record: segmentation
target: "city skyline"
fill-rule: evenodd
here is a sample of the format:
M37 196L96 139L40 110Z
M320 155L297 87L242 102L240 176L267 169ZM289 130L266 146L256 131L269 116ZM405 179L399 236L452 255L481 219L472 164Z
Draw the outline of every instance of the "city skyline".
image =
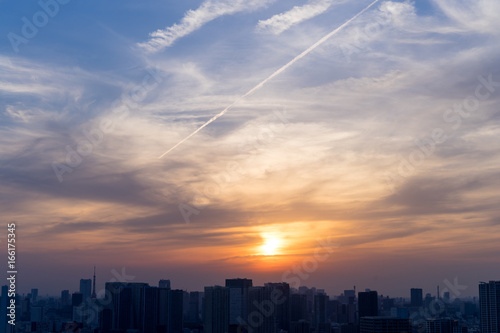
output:
M289 281L326 288L332 295L356 285L391 295L409 295L409 288L423 288L425 293L462 286L453 297L477 296L479 281L498 280L500 263L500 170L500 66L500 2L496 0L396 0L236 0L136 1L4 0L0 2L0 192L3 227L0 231L1 245L8 237L7 223L15 222L15 253L18 291L28 293L32 287L56 295L62 289L73 289L81 278L91 279L96 265L97 290L124 272L138 281L170 279L177 288L198 291L227 277L250 277L257 283Z
M480 293L476 282L476 289L468 293L469 286L462 284L458 279L454 280L445 280L442 285L438 285L428 289L422 288L417 285L409 286L401 284L397 287L406 292L398 295L392 294L379 289L367 286L358 286L351 284L351 286L336 286L335 288L325 285L317 285L297 284L297 279L281 280L257 280L248 276L226 277L217 283L209 284L199 282L200 287L188 288L182 287L174 282L170 279L164 277L151 280L140 280L134 275L129 274L126 270L122 269L121 271L113 270L111 279L103 281L99 284L93 284L92 279L86 278L81 278L73 283L77 287L71 288L54 289L53 293L47 293L35 286L25 286L25 290L20 290L18 294L24 296L29 295L35 288L41 297L60 297L61 291L67 290L71 293L80 293L85 294L84 299L92 299L90 290L96 289L96 297L104 297L105 284L110 283L146 283L152 286L166 287L191 292L202 292L205 287L210 286L224 286L224 281L233 280L247 280L254 281L254 285L264 285L267 283L288 283L293 290L297 291L301 288L314 288L318 290L323 290L328 296L341 296L345 291L354 290L358 293L373 292L380 297L389 297L406 299L411 302L412 306L422 306L422 302L428 294L437 299L443 298L446 292L451 299L461 299L478 298ZM421 296L421 303L413 304L413 294L414 290L420 290L421 293L416 292L416 297ZM484 283L480 281L479 284Z
M297 289L291 288L289 283L279 282L269 282L259 286L254 284L251 278L228 278L223 285L205 286L203 292L193 291L189 292L177 289L171 285L170 280L160 279L156 285L140 282L106 282L104 297L97 298L90 294L90 279L80 279L80 292L70 293L66 290L61 291L60 297L48 298L39 297L38 289L32 289L29 295L15 297L17 316L6 304L9 286L2 286L1 298L3 306L0 310L2 318L9 317L10 325L15 316L21 331L44 332L85 332L114 333L134 330L138 332L179 333L183 332L228 333L254 332L261 333L349 333L498 333L500 309L498 305L500 290L500 281L479 282L478 286L480 291L480 297L455 299L447 289L440 298L440 289L435 290L439 296L433 297L428 294L423 298L422 289L410 288L411 298L391 298L380 294L375 290L345 290L341 295L331 296L322 289L301 287ZM12 332L12 327L3 321L0 327L0 332Z

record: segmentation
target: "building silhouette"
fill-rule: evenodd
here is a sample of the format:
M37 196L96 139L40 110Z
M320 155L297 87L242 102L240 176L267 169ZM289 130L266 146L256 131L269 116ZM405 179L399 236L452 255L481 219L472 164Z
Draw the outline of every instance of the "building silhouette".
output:
M484 282L480 282L479 287L479 293L480 321L481 333L500 333L500 281L489 281L488 283Z
M204 333L224 333L228 332L229 326L229 287L214 286L212 287L205 287L204 290L205 299L204 304Z
M203 293L201 292L190 292L189 295L189 304L188 319L190 323L200 323L201 319L200 315L202 308L202 301Z
M248 291L252 286L252 279L239 279L226 279L225 283L225 287L229 289L229 332L236 333L240 324L241 319L248 317ZM240 321L237 319L240 318Z
M290 321L291 323L298 322L302 320L306 320L308 312L307 311L307 299L306 295L302 294L291 294L290 297ZM299 325L300 328L304 325Z
M313 321L313 325L316 330L319 326L328 322L329 319L327 310L329 298L326 294L322 293L319 293L315 295L314 300L314 308L313 312L314 314Z
M91 297L92 289L92 280L90 279L80 279L80 286L79 290L82 295L83 299L84 302Z
M282 282L280 283L266 283L264 288L268 289L271 296L270 300L274 307L274 312L272 316L274 323L275 330L278 332L281 330L289 332L290 314L290 287L288 283Z
M439 318L435 319L426 319L426 333L467 333L467 327L462 327L458 320L454 320L449 318Z
M370 316L370 317L374 316L378 316L378 295L376 291L368 291L364 292L358 292L358 310L359 318Z
M411 291L411 306L414 307L422 307L423 305L423 290L419 288L413 288L409 291Z

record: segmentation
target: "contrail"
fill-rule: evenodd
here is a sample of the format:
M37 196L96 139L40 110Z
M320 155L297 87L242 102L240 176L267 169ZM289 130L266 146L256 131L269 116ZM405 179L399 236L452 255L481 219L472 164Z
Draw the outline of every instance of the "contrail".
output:
M206 122L193 132L179 142L160 156L159 155L159 160L160 159L169 153L202 130L202 129L210 124L223 115L242 99L250 95L265 85L269 81L290 67L296 62L304 57L334 35L340 31L356 19L380 0L375 0L369 5L365 8L359 12L353 17L334 30L323 37L307 49L293 59L289 62L277 70L268 77L254 87L246 93L240 97L222 111L216 115Z

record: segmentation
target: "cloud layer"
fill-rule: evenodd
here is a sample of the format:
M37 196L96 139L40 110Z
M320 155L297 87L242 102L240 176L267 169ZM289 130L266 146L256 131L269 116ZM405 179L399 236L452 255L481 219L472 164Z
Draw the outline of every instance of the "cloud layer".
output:
M335 292L354 284L404 296L407 291L393 286L417 277L424 287L434 288L436 281L458 277L472 287L478 280L491 278L497 259L500 228L499 189L500 82L498 33L488 11L496 7L495 1L463 2L454 10L447 1L435 0L436 13L422 15L418 3L387 1L377 4L328 41L237 104L227 113L160 161L157 157L368 4L339 3L334 12L329 1L311 1L304 4L280 3L280 10L269 1L206 1L197 9L189 11L177 24L153 34L142 46L153 53L136 52L134 34L120 43L117 65L111 70L93 58L55 59L45 46L46 58L30 55L0 55L0 177L4 219L18 221L25 271L23 285L30 286L44 276L44 288L56 291L68 281L68 274L52 274L62 267L74 268L76 281L95 262L107 272L124 266L139 280L155 281L158 276L171 277L178 287L192 290L234 276L255 277L256 283L282 279L282 273L314 252L318 242L328 238L341 245L306 283ZM228 22L233 38L216 29L207 33L202 26L220 16L245 12L245 19ZM263 258L259 249L265 237L278 233L282 238L281 254L275 258ZM208 43L194 46L174 41L195 31ZM254 33L257 21L271 35ZM404 268L393 275L395 265L417 271L408 274ZM67 169L59 169L62 183L54 170L54 163ZM136 28L145 31L152 26L144 23ZM156 51L172 46L168 55ZM38 47L34 39L28 46Z

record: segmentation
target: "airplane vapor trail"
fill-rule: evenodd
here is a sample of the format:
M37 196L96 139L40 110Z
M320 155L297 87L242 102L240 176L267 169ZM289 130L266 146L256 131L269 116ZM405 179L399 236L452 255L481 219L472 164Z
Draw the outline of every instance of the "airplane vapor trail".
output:
M289 62L277 70L268 77L254 87L246 93L240 97L218 114L214 116L190 134L164 153L158 157L160 159L188 140L199 132L204 128L216 120L223 115L242 99L250 95L265 85L269 81L290 67L296 62L304 57L352 22L378 2L381 0L375 0L370 4L350 19L323 37L307 49L293 59Z

